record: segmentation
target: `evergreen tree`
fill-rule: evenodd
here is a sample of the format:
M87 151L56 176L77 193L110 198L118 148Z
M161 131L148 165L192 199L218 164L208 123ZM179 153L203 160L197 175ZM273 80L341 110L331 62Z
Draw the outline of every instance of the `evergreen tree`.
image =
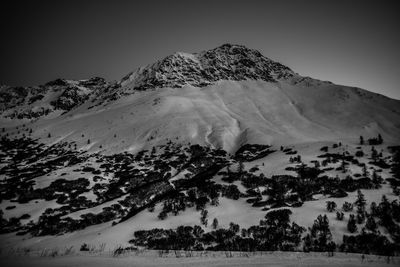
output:
M362 173L363 177L368 178L369 175L366 164L364 164L362 168Z
M357 194L357 199L354 204L357 206L357 213L359 214L363 214L364 216L365 210L366 202L365 198L360 189L358 189Z
M163 210L159 213L158 217L160 220L164 220L167 216L167 212L164 210Z
M347 170L346 163L344 160L342 160L341 167L343 173L346 173Z
M338 221L339 219L341 222L344 218L344 213L342 212L337 211L336 213L336 217Z
M284 184L283 184L276 180L278 179L271 179L271 183L269 189L268 187L267 192L271 200L275 202L276 206L278 206L278 207L283 205L285 201L285 189Z
M332 237L332 235L329 226L329 221L326 215L322 216L323 215L319 215L310 229L311 237L311 244L310 249L314 251L328 251L328 248L333 244L330 244Z
M350 203L346 201L344 202L342 207L343 211L348 212L353 210L353 204Z
M239 225L232 222L231 222L229 226L229 230L234 233L236 234L239 233L240 230L240 226Z
M245 238L246 237L248 236L248 233L247 229L243 228L241 230L241 237Z
M217 218L214 218L213 222L212 223L212 227L213 229L217 229L218 227L218 222Z
M201 212L201 216L200 220L202 224L206 227L207 227L208 222L207 218L208 214L208 211L204 209Z
M326 208L328 212L333 212L336 208L337 206L335 202L333 201L327 201L326 204Z
M360 145L364 145L364 140L363 136L360 136Z
M373 201L370 205L371 212L371 216L377 216L378 211L377 206L378 205L374 202Z
M361 212L358 212L356 216L356 219L358 220L356 220L358 224L360 224L364 223L365 219L365 214Z
M374 146L372 146L371 151L371 156L372 160L376 161L378 158L378 153L376 149L375 150Z
M376 170L374 170L372 174L372 182L375 186L375 188L379 188L381 187L380 184L381 184L383 179L377 174Z
M374 216L368 216L365 227L368 231L369 230L374 233L377 231L377 225L373 217Z
M396 150L398 151L395 151L392 157L391 171L394 178L399 179L400 179L400 150Z
M355 233L357 230L356 220L354 215L352 214L351 213L348 221L347 228L350 233Z

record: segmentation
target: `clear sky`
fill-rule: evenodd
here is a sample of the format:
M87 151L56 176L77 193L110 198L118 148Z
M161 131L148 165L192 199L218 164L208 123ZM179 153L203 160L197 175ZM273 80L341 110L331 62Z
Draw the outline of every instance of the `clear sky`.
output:
M12 85L39 85L56 78L80 79L98 76L114 81L140 66L148 64L177 51L196 52L213 48L227 42L244 45L258 50L266 56L285 64L300 74L341 84L359 87L395 98L400 99L400 5L400 1L310 0L277 1L245 0L241 1L205 0L192 1L188 0L103 1L43 0L36 1L2 0L0 12L0 83Z

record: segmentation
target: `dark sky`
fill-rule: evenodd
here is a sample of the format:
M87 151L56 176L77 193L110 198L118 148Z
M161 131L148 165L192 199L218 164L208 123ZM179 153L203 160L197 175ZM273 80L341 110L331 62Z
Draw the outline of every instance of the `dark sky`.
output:
M338 1L324 0L312 1L232 1L210 1L204 0L194 1L154 0L134 1L53 1L14 1L2 0L0 11L0 83L12 85L38 85L56 78L80 79L98 76L111 80L119 79L130 71L154 61L177 51L196 52L213 48L227 42L245 45L260 51L266 56L284 64L301 74L341 84L356 86L400 99L400 18L399 1Z

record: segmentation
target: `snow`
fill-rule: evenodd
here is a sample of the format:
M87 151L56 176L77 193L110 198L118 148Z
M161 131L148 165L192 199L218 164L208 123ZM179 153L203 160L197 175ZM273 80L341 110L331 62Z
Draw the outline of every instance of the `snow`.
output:
M308 253L286 252L263 252L251 253L231 252L232 257L227 257L225 252L192 252L191 256L185 256L185 252L177 252L182 256L178 258L174 252L170 252L160 257L158 251L140 251L138 252L129 252L123 255L116 257L112 257L110 252L92 254L76 253L76 252L71 255L51 257L41 257L34 255L23 255L16 257L4 256L0 257L0 261L4 267L15 267L26 266L28 261L30 266L38 266L42 267L53 266L83 266L87 267L118 266L135 266L139 267L152 266L194 266L192 267L203 266L235 267L250 266L254 267L271 266L324 266L329 267L338 266L343 267L366 266L397 266L400 262L399 257L393 257L388 264L386 257L382 257L370 255L366 255L363 261L361 254L351 254L337 253L332 257L327 257L326 253Z
M182 143L191 142L223 148L233 153L241 144L248 143L270 144L278 146L283 145L303 144L309 142L328 142L356 140L359 135L373 136L380 132L386 141L396 143L400 134L400 128L392 122L400 121L400 104L394 100L379 97L375 94L366 92L367 97L360 96L352 88L325 83L304 87L300 84L294 85L289 82L270 83L263 81L245 80L247 81L219 81L212 85L201 88L186 86L182 88L165 88L158 90L137 91L110 103L87 109L87 103L60 117L50 117L33 122L30 127L34 129L33 136L41 138L41 141L51 144L57 141L76 141L79 149L88 149L92 152L101 151L108 154L126 151L134 153L142 149L148 149L155 145L165 144L167 139ZM91 145L87 144L87 139L91 139ZM5 119L6 127L11 124ZM52 138L46 138L50 131Z
M16 202L11 202L8 200L3 200L1 203L1 207L4 213L4 218L9 219L13 217L19 217L25 214L29 214L31 217L25 220L21 220L22 223L27 223L32 220L32 221L36 222L42 213L48 208L58 208L63 206L55 202L56 200L47 201L43 200L33 200L29 202L24 204L20 204ZM4 208L9 206L17 206L13 209L8 210Z

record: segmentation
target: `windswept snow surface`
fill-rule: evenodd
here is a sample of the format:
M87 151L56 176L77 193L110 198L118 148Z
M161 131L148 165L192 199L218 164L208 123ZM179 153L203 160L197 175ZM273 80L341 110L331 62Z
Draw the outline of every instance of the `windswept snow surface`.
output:
M189 86L181 88L164 88L155 90L139 91L108 104L102 104L89 109L87 103L57 118L41 119L30 125L33 129L33 135L51 144L57 141L75 141L81 149L109 154L125 151L134 153L153 146L164 144L169 140L180 143L196 143L223 148L231 153L243 144L250 143L281 145L297 144L306 142L346 140L353 139L360 135L373 136L380 132L385 140L395 142L399 140L400 128L400 102L364 90L324 83L302 85L287 81L273 83L262 81L246 80L248 81L219 81L212 85L200 88ZM15 124L11 119L2 118L1 124L7 127ZM51 133L51 138L46 137Z
M0 263L5 267L24 267L29 261L29 266L40 267L82 266L86 267L131 266L139 267L154 266L168 266L172 267L179 266L191 266L195 267L206 266L231 267L242 267L249 266L253 267L274 266L278 267L282 266L313 266L318 267L322 266L331 267L335 266L346 267L365 266L369 267L394 266L398 266L400 262L399 257L391 257L388 263L386 257L367 255L362 260L362 255L358 254L352 254L336 253L334 257L329 257L324 253L273 252L262 252L250 253L232 252L232 257L227 257L225 252L193 252L191 257L185 257L185 252L176 252L183 256L177 258L175 253L171 252L160 257L158 251L145 251L141 252L131 252L118 257L113 257L106 253L98 255L89 254L71 255L63 256L52 258L27 255L13 258L5 256L0 257Z

